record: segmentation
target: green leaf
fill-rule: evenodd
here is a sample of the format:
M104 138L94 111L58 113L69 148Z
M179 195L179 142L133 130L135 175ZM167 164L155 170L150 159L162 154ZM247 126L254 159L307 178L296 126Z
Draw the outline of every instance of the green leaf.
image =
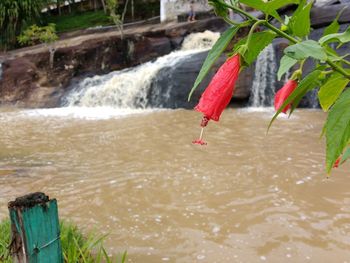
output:
M274 11L272 10L277 10L284 6L291 4L299 4L300 0L273 0L266 3L267 7L267 10L270 12Z
M344 163L350 156L350 147L348 147L343 154L341 159L340 164Z
M303 0L295 12L293 16L292 16L288 25L289 27L292 31L294 35L299 37L303 37L307 36L310 32L310 11L313 4L313 0L305 6L306 1Z
M292 45L288 47L284 50L285 55L286 55L297 60L301 60L306 58L311 57L315 58L319 60L326 60L327 58L326 52L324 50L316 41L312 40L306 40L308 41L304 41L297 44Z
M322 85L318 93L318 97L322 108L324 111L328 111L328 110L333 104L337 99L349 82L350 80L346 78L341 74L336 72L334 72L328 79L324 85Z
M348 28L345 32L341 33L337 33L331 34L325 36L318 40L321 45L333 42L339 42L342 44L349 42L350 42L350 27L348 27Z
M329 112L324 128L326 139L326 160L327 172L329 173L338 157L340 156L349 142L350 136L350 88L349 90L344 91Z
M241 54L243 57L247 65L249 65L254 62L257 57L263 49L271 43L276 36L276 33L275 33L271 31L263 31L261 32L257 32L252 34L251 38L250 43L246 43L248 39L248 37L246 37L240 40L236 45L236 51L239 51L240 46L248 44L247 45L247 51Z
M270 9L268 3L266 3L262 0L240 0L240 3L246 4L248 6L261 11L272 16L278 20L278 21L282 22L282 21L278 13L275 9ZM285 1L288 2L288 0Z
M339 30L340 26L338 22L339 18L345 9L344 7L337 15L336 17L330 25L326 27L323 33L323 37L324 36L331 34L337 33Z
M310 90L314 88L319 84L318 77L321 73L321 71L319 70L315 70L307 75L298 85L298 86L289 96L283 104L277 111L271 120L269 124L268 129L269 130L272 124L277 117L288 104L292 104L292 110L294 110L297 106L303 96Z
M308 92L321 85L321 82L319 78L321 74L321 71L319 70L314 70L313 72L308 75L302 80L298 86L299 90L299 92L296 96L292 102L291 107L290 114L288 115L291 115L297 107L302 99L306 94Z
M220 37L209 52L207 57L204 62L201 69L191 90L188 97L189 101L193 93L198 86L207 74L212 66L225 49L230 42L233 37L237 32L240 28L239 26L235 27L232 27L226 30Z
M323 37L324 36L331 34L337 33L339 30L340 26L337 20L338 19L334 20L328 27L326 27L323 33Z
M262 11L267 14L272 16L281 22L283 22L282 21L277 11L280 8L286 5L291 4L298 4L300 0L274 0L270 1L256 0L240 0L240 2L249 6L255 9Z
M285 55L281 58L280 62L280 66L277 74L278 76L278 80L281 80L282 75L284 74L298 62L298 61Z
M324 31L323 36L329 35L330 34L337 33L339 30L340 26L337 20L334 20Z

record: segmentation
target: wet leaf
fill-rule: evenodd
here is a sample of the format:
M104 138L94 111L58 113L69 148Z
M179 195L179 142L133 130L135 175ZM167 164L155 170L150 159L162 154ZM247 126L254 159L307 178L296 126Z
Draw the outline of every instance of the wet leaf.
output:
M324 36L331 34L337 33L339 30L340 26L338 22L339 18L342 14L343 12L347 7L346 5L337 15L336 17L331 24L326 27L323 33L323 37Z
M282 57L280 61L280 66L277 74L278 76L278 80L281 80L282 75L284 74L298 62L298 61L285 55L285 56Z
M324 128L324 132L326 137L326 160L327 172L329 173L338 157L340 156L349 142L350 136L350 88L349 90L344 91L329 112Z
M324 111L328 111L329 109L337 99L349 82L350 80L344 77L342 74L335 72L328 79L324 85L322 85L318 93L318 96L320 103L321 106Z
M316 41L312 40L306 40L308 41L304 41L297 44L292 45L288 47L284 50L285 55L286 55L297 60L301 60L306 58L311 57L315 58L319 60L326 60L327 58L326 52L324 50Z
M239 47L247 44L247 51L240 55L242 55L247 65L249 65L253 63L256 59L262 50L271 43L276 36L276 33L275 33L271 31L262 31L264 32L259 32L253 33L251 39L250 43L246 43L248 39L248 37L245 38L239 41L236 45L236 50L239 50Z
M339 42L342 44L349 42L350 42L350 27L348 27L348 28L345 32L341 33L337 33L331 34L325 36L318 40L321 45L333 42Z
M240 2L249 6L255 9L263 11L263 12L272 16L281 22L283 22L282 21L277 11L280 8L286 5L291 4L295 4L299 3L299 0L274 0L270 1L256 0L240 0Z
M295 36L302 37L303 37L307 36L310 32L310 11L313 4L313 1L312 1L306 5L306 0L302 0L300 4L292 17L291 17L288 25L291 30Z
M331 34L337 33L339 30L340 26L337 20L338 19L334 20L328 27L326 27L323 33L323 37L324 36Z
M267 3L262 0L240 0L240 3L246 4L246 5L255 9L260 10L274 17L278 20L281 21L281 19L279 15L275 9L272 9L270 10Z

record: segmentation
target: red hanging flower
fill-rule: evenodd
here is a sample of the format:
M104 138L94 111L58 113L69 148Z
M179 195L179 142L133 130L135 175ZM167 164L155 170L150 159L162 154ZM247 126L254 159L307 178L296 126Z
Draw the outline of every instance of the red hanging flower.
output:
M297 81L293 80L288 80L288 82L279 90L278 91L275 96L274 105L275 109L278 110L283 104L293 91L297 88L298 84ZM286 113L288 109L289 109L291 105L289 104L281 111L284 113Z
M333 166L333 168L338 168L341 160L341 157L338 157Z
M199 102L194 109L204 114L201 124L202 129L201 131L200 138L192 142L192 143L203 145L207 144L202 140L203 132L203 128L207 126L209 120L219 121L220 116L225 108L229 103L232 97L234 90L235 83L238 77L240 69L240 56L237 54L227 60L219 69L202 95Z
M218 121L222 112L229 103L232 97L234 90L234 86L239 74L240 68L240 58L238 54L236 55L226 60L226 61L219 69L202 95L198 104L195 108L197 111L201 112L210 120Z

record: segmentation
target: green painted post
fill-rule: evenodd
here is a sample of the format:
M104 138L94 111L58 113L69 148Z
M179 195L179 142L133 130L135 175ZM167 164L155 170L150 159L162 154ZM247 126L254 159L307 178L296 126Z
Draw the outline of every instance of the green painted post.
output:
M62 263L63 259L61 245L57 203L56 199L51 200L43 193L33 193L16 199L16 200L8 204L10 214L12 239L10 247L11 253L13 256L14 262L19 263Z

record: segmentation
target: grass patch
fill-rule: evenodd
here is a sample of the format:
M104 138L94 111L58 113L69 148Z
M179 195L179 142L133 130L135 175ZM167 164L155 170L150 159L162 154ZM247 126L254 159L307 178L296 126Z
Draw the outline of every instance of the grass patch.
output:
M61 236L61 241L64 259L64 262L69 263L97 263L104 262L111 263L113 262L122 263L126 262L126 251L124 254L114 257L110 257L103 246L103 240L106 236L99 236L93 233L86 236L85 237L77 227L69 223L64 222L60 224ZM8 247L10 243L10 223L8 219L0 223L0 262L5 263L14 263L8 253Z
M105 14L103 10L99 10L97 11L77 12L69 14L58 16L49 16L45 19L47 23L52 23L56 24L56 29L58 33L76 30L92 27L109 25L113 25L113 23L109 16Z

